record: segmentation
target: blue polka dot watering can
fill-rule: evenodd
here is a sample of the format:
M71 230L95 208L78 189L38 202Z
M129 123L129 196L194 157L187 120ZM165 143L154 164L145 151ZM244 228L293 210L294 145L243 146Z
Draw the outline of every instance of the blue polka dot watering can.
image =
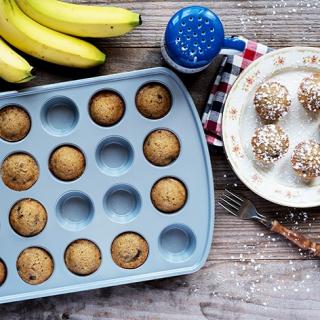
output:
M162 54L167 63L177 70L184 73L195 73L203 70L210 65L213 60L219 53L224 54L236 54L242 52L245 47L245 42L239 38L235 38L225 37L224 33L224 29L221 21L217 15L206 7L198 6L191 6L179 10L170 20L167 26L162 42L161 48Z

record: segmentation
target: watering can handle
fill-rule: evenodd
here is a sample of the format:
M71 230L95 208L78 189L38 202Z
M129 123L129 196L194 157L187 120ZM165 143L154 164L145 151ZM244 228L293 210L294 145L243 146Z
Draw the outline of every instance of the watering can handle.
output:
M226 37L224 40L220 54L224 54L227 55L232 54L232 55L241 53L242 52L245 50L246 42L243 40L239 38L235 37Z

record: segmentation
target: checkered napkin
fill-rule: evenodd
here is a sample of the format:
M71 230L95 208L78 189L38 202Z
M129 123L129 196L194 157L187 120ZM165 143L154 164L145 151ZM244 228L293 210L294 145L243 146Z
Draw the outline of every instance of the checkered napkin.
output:
M224 56L221 64L213 84L203 116L202 121L206 136L207 141L209 145L219 146L223 146L222 137L222 115L225 102L226 102L227 96L230 91L232 86L242 71L252 63L256 59L272 50L272 49L262 44L242 38L246 43L244 52L240 55L230 55Z

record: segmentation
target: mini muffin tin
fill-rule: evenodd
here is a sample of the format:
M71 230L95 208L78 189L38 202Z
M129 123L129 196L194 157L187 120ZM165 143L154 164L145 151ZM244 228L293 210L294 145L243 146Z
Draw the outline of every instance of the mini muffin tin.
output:
M166 68L155 68L126 73L37 87L16 92L3 93L0 97L0 108L10 105L19 105L29 113L32 123L30 132L22 141L11 143L0 139L0 164L10 154L20 152L32 155L37 162L40 172L38 181L28 190L19 192L8 189L0 178L1 207L0 224L0 258L5 262L7 269L7 279L0 288L0 303L15 301L173 276L195 272L204 264L209 252L213 231L214 215L213 182L209 156L199 117L191 98L183 84L175 74ZM41 233L33 237L23 237L14 232L9 223L9 211L15 203L23 198L33 198L44 206L48 214L47 225ZM54 260L54 271L48 280L38 285L32 285L23 281L17 273L16 262L20 252L29 247L39 247L48 251ZM116 237L125 232L134 232L143 236L149 246L149 255L144 264L135 269L124 269L115 264L111 256L111 244ZM148 134L157 129L168 129L179 138L181 146L180 156L168 166L158 167L147 161L143 153L143 143ZM102 255L101 267L89 276L79 276L69 271L64 262L64 253L69 244L78 239L89 239L98 246ZM77 146L86 157L86 169L79 179L69 182L59 181L49 170L48 161L53 150L62 145ZM140 114L135 105L135 95L143 85L154 82L162 84L168 88L172 95L172 107L167 115L157 120L147 119ZM181 210L172 214L164 214L153 206L150 195L153 185L162 177L175 177L185 184L188 195L187 202ZM101 127L91 120L88 109L91 97L101 90L112 90L119 94L125 102L125 113L121 121L110 127Z

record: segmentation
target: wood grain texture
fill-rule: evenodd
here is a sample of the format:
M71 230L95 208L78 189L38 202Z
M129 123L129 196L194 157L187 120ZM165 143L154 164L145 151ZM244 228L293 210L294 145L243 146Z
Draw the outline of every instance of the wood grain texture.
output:
M251 221L241 221L227 214L218 205L216 209L215 230L211 251L204 268L192 275L123 286L11 304L0 306L0 320L51 320L62 319L85 320L101 319L156 320L265 320L269 319L286 320L315 320L320 318L320 279L319 260L313 258L263 227ZM98 69L87 71L76 71L50 65L33 59L29 59L36 69L37 78L31 83L21 86L12 86L0 81L0 91L11 90L38 85L164 65L159 49L159 43L168 19L178 9L189 4L202 4L210 7L220 15L225 25L227 34L239 34L252 39L256 39L275 48L297 45L312 46L320 46L320 2L315 0L241 1L228 0L216 1L122 1L113 2L100 0L90 1L78 0L73 2L104 4L116 4L142 13L144 22L142 26L123 38L93 41L107 54L107 63ZM217 200L225 186L231 186L253 201L261 211L282 222L288 227L296 229L319 241L320 235L320 221L319 208L304 211L280 207L260 198L247 189L234 174L227 161L222 149L212 148L211 153ZM212 79L219 62L219 58L207 70L196 76L182 78L191 93L200 114L204 108Z

